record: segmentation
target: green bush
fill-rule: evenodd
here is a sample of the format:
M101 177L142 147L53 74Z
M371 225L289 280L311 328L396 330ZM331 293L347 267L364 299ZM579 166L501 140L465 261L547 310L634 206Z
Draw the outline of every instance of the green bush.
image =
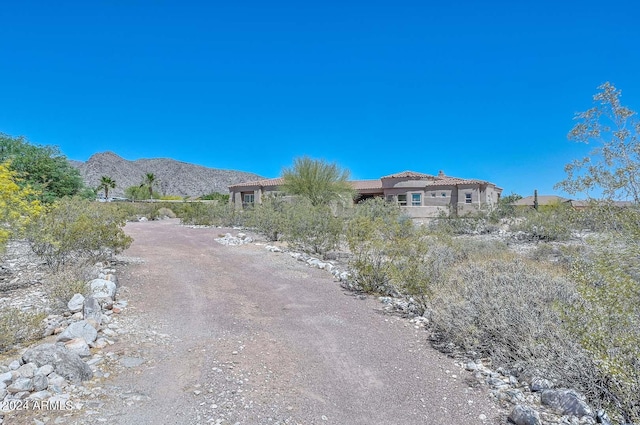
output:
M285 210L285 228L283 236L283 240L287 241L293 248L316 254L325 255L339 245L342 235L344 222L343 218L335 215L330 207L326 205L314 205L309 201L303 198L293 200Z
M176 211L176 214L180 217L183 224L229 227L241 225L243 221L243 211L237 209L232 205L224 203L214 202L195 202L184 204L184 210L180 212Z
M362 291L389 294L403 293L414 296L423 306L430 293L430 281L437 278L437 273L430 269L427 255L430 245L422 228L414 225L411 220L401 214L400 209L379 199L373 199L356 206L353 214L346 225L346 238L351 254L350 265L355 281Z
M531 241L565 241L569 239L576 228L576 213L569 205L559 204L558 205L542 207L538 210L534 209L523 211L523 219L516 224L512 226L511 230L524 232Z
M212 192L212 193L204 195L203 195L197 199L204 200L212 200L217 201L221 203L229 203L229 199L230 195L228 194L224 194L217 192Z
M264 198L261 204L256 205L251 209L246 211L246 225L266 237L271 241L275 241L279 240L289 227L287 221L288 211L291 207L291 203L283 198L279 197L270 196Z
M123 232L125 221L124 216L115 209L104 209L99 203L77 198L64 198L53 203L48 212L40 217L29 229L28 237L32 250L44 260L48 266L55 270L67 264L79 262L92 262L107 259L127 248L133 240Z
M618 234L611 234L592 241L593 252L589 255L584 255L573 262L572 276L578 285L578 290L582 296L581 302L569 305L567 319L571 329L594 360L601 375L601 381L599 385L598 400L608 408L620 413L627 422L637 422L640 418L640 302L640 249L637 227L635 233L626 233L625 237Z
M57 272L53 273L48 276L48 281L46 285L46 292L52 308L59 312L63 312L67 310L67 302L76 294L87 295L89 289L87 283L91 278L90 269L83 265L79 265L75 264L60 268Z
M17 344L32 341L42 337L44 328L43 321L46 315L41 312L26 312L16 308L5 308L0 314L0 353L11 349Z

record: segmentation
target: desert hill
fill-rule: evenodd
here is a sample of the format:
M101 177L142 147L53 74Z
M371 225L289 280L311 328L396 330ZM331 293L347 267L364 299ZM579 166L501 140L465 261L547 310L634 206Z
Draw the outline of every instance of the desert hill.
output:
M156 191L164 195L174 195L195 197L214 192L227 193L229 185L246 181L261 179L262 177L252 173L231 170L215 169L166 158L127 160L112 152L104 152L92 155L86 162L76 161L70 161L71 165L78 169L86 185L94 188L98 186L102 176L108 176L116 182L116 188L110 190L109 195L119 197L124 196L124 190L128 187L141 184L146 173L153 173L158 181Z

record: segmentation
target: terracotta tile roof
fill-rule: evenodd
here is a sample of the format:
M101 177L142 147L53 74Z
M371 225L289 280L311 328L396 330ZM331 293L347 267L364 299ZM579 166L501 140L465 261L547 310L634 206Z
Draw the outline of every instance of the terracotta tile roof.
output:
M229 186L229 188L254 187L257 186L259 187L272 186L279 186L284 183L284 179L280 177L278 178L268 179L264 179L252 181L247 182L239 183Z
M419 179L428 178L434 178L434 176L432 175L410 171L404 171L402 172L385 176L381 177L381 179L402 178L415 178Z
M380 179L375 180L359 180L349 181L355 190L373 190L377 189L382 190L382 183Z
M489 184L489 182L481 180L473 179L467 179L452 177L444 177L442 178L437 178L434 180L427 183L428 186L448 185L467 184Z

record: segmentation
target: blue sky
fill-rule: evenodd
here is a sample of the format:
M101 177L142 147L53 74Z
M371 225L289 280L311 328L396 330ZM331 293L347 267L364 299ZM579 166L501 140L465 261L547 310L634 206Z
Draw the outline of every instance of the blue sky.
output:
M128 159L167 157L211 167L249 171L274 178L299 155L334 161L351 170L353 178L366 179L407 170L489 180L504 188L505 194L558 193L552 186L564 177L563 164L586 153L585 147L566 140L576 112L588 109L599 85L608 80L623 91L623 104L640 111L640 5L632 1L390 1L134 1L6 1L0 9L0 79L1 83L0 132L27 137L32 143L57 145L70 159L85 160L94 153L110 150Z

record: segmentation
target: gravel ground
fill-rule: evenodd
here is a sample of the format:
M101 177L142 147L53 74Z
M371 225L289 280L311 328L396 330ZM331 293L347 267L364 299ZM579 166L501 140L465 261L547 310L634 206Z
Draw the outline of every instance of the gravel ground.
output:
M229 229L182 227L175 219L153 222L129 223L125 230L136 240L125 255L143 259L123 269L119 278L129 306L121 316L127 332L111 349L115 359L112 377L101 382L94 402L80 410L46 417L48 423L87 424L104 423L128 425L159 424L500 424L503 413L489 398L486 387L468 384L475 380L449 358L429 347L426 331L405 319L383 313L383 305L373 298L360 299L343 290L326 271L310 268L285 254L272 253L257 245L223 246L213 240Z

